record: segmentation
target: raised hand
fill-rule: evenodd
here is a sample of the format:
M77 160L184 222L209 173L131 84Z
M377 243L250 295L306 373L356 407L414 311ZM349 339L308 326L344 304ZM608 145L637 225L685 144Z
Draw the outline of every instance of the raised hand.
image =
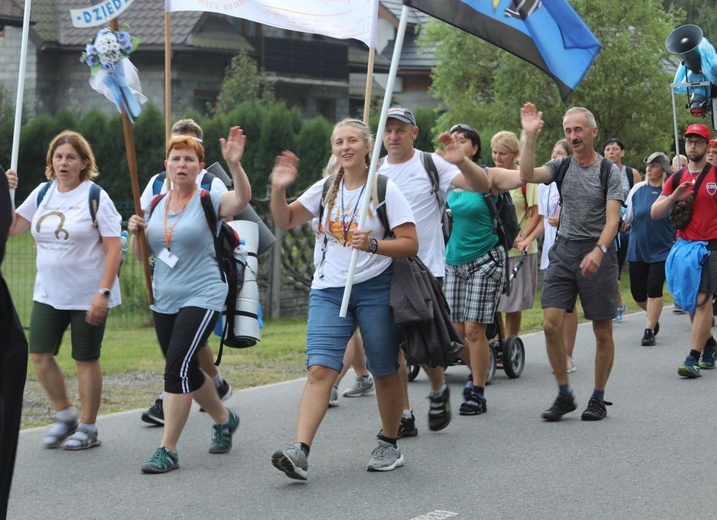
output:
M437 138L444 147L444 151L439 152L442 157L453 164L457 164L467 159L458 139L458 133L443 132Z
M537 111L535 105L531 103L525 103L521 109L521 120L522 128L526 134L535 135L540 132L543 125L542 116L542 112Z
M246 141L246 137L243 133L243 130L238 126L230 128L227 139L220 138L220 142L222 151L222 155L227 164L231 166L238 165L242 159L245 148Z
M291 151L284 151L281 155L277 156L274 167L271 174L271 182L272 188L280 188L285 189L294 184L298 175L298 170L297 168L299 160Z

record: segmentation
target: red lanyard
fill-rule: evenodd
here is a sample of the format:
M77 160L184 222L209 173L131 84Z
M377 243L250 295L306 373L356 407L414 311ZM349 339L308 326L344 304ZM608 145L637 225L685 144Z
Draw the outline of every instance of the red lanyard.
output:
M179 214L172 226L168 230L167 223L167 217L169 209L169 205L173 192L174 191L170 191L165 205L164 224L164 234L167 245L167 250L170 251L171 249L171 240L175 226L181 217L188 204L193 197L196 190L196 184L192 192L191 196L187 199L179 212Z

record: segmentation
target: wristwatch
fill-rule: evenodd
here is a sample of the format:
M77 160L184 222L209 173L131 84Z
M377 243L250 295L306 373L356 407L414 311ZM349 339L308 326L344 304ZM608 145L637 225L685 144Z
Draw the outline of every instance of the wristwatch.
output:
M98 289L97 293L102 295L109 299L111 295L111 293L110 289L104 288L100 288L102 289Z
M595 246L597 247L601 250L603 254L606 254L607 252L607 247L604 245L599 243Z
M369 248L368 252L372 254L378 253L377 252L377 239L373 238L371 238L370 241Z

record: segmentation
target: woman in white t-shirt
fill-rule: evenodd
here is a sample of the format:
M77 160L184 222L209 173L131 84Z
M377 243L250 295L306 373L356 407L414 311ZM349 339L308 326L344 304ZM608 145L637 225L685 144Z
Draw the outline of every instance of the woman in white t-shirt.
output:
M368 127L360 121L348 118L335 125L331 138L332 152L338 159L339 170L330 181L321 179L291 204L286 203L286 189L296 181L298 158L288 151L277 158L271 177L271 209L276 225L283 229L293 228L320 216L317 239L321 244L311 288L307 335L307 355L308 377L300 402L295 443L273 453L272 464L292 479L306 480L310 447L326 411L333 383L341 369L345 347L357 325L363 338L369 369L373 375L382 427L367 470L372 471L388 471L403 465L403 457L396 441L402 410L402 385L398 372L399 329L394 323L389 304L392 257L406 257L417 254L418 244L413 214L404 196L392 181L387 180L385 209L390 230L385 230L377 213L378 200L372 196L373 186L366 186L372 143ZM352 290L346 318L338 316L354 248L359 250ZM362 204L366 197L373 197L365 221L365 229L358 229ZM324 182L332 182L323 202ZM389 240L384 238L390 231L395 237Z
M552 247L556 238L560 212L560 196L558 192L556 183L552 182L548 185L538 184L538 212L543 217L544 239L542 248L540 270L547 269L549 262L549 251ZM564 329L564 338L567 354L567 371L572 374L576 368L572 358L576 340L578 317L576 309L566 315ZM566 139L561 139L555 143L550 159L555 159L572 155L572 151Z
M56 411L56 421L42 441L45 448L54 448L64 445L65 450L81 450L101 445L95 422L101 400L102 374L99 360L108 309L121 303L117 275L121 259L121 218L108 195L91 181L98 173L93 152L84 137L74 131L64 131L51 141L47 154L45 175L51 182L39 185L16 210L11 237L30 229L37 247L37 272L33 297L29 349L37 377L50 398ZM63 374L55 360L64 334L71 327L72 356L76 363L81 410L80 417L70 401Z

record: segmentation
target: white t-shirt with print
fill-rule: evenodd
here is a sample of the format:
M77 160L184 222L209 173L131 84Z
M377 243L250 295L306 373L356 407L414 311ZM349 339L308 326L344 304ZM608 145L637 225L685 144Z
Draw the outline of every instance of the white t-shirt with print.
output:
M364 197L371 197L370 191L360 188L351 190L345 189L342 181L332 208L324 208L322 221L318 223L317 241L321 249L321 259L315 249L315 271L312 283L312 289L322 289L345 286L353 250L350 245L353 230L357 229L361 214L361 207ZM410 206L396 184L389 180L387 184L385 205L388 222L392 229L406 223L415 223ZM381 255L380 251L375 255L360 250L353 283L360 283L371 279L379 275L391 265L392 258ZM299 197L298 202L318 218L325 179L321 179L308 189ZM383 239L385 232L372 201L369 206L369 214L365 223L365 229L371 231L370 236L379 240ZM325 229L327 216L329 220L329 229Z
M414 149L413 157L406 162L395 164L389 163L388 156L384 159L378 171L387 176L396 183L410 205L416 221L416 228L419 241L419 247L418 256L436 277L443 277L445 273L445 244L441 224L442 209L438 205L435 195L432 191L432 184L421 160L421 151ZM433 152L431 155L439 175L439 188L444 201L453 181L461 171L455 166Z
M156 179L160 174L158 173L151 177L140 198L140 207L147 211L154 196L153 190L153 186ZM223 193L228 191L227 187L216 175L210 186L210 192L215 193ZM196 181L197 186L201 187L204 175L208 173L204 168L197 176ZM166 193L168 184L165 178L160 191L160 195Z
M39 184L17 210L18 215L31 222L31 232L37 247L37 272L33 296L33 300L60 310L87 310L100 286L105 260L101 237L119 237L121 232L121 217L107 193L101 190L96 218L98 227L94 229L89 209L89 193L91 181L85 179L77 188L65 193L58 192L56 182L49 187L38 209L37 197L44 184ZM116 276L111 288L109 308L121 304L119 284Z

